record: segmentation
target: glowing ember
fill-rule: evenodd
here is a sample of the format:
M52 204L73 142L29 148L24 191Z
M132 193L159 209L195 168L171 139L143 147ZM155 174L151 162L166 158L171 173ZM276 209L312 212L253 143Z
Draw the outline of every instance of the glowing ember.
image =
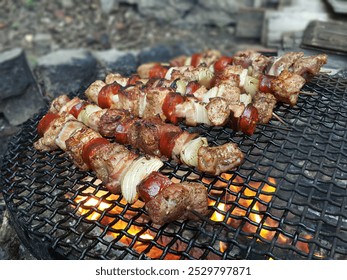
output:
M217 222L221 222L225 220L225 214L222 213L230 212L230 216L227 220L227 224L228 224L235 228L239 227L242 221L242 217L248 217L248 219L242 228L243 232L258 234L262 238L266 240L271 240L275 238L276 230L280 223L269 217L265 217L262 213L266 212L267 208L266 204L271 201L276 190L276 182L274 178L269 178L268 183L250 181L247 185L241 177L235 177L229 186L228 183L221 181L216 182L213 186L223 187L227 187L229 191L225 194L224 203L211 200L209 203L210 206L215 206L219 210L215 210L211 216L210 219ZM276 242L280 244L290 244L294 241L291 238L287 237L280 233L277 238ZM294 246L303 252L308 253L309 249L308 243L300 241L297 241ZM228 181L232 178L230 174L222 174L222 178ZM226 250L226 243L220 242L221 253ZM303 238L308 240L312 238L311 236L307 235ZM206 179L204 183L210 183Z
M222 174L221 179L213 183L214 188L210 193L212 196L219 197L223 194L223 199L217 201L213 199L209 199L209 206L215 209L210 218L214 222L223 222L235 228L239 227L243 221L242 231L249 233L258 234L258 238L264 240L271 240L276 237L276 243L289 245L293 243L292 239L280 233L276 235L279 222L263 214L267 209L267 204L271 201L276 190L276 179L270 178L267 183L250 181L247 185L245 180L238 176L232 179L232 175L228 174ZM182 241L178 240L172 244L172 238L161 235L157 238L157 233L149 230L143 231L143 227L132 225L127 221L133 219L136 213L132 210L124 210L125 201L120 199L119 195L112 195L105 191L99 191L95 194L93 188L89 188L80 193L74 200L78 205L77 211L88 220L98 220L100 224L112 228L108 232L112 237L117 238L119 242L129 246L139 253L144 253L151 258L160 258L164 253L164 251L153 244L159 244L161 248L168 246L178 252L184 252L188 245ZM297 240L293 245L300 250L306 253L309 253L309 247L307 242ZM181 255L165 252L165 257L165 259L179 259ZM136 218L137 222L147 223L149 220L147 216L143 214ZM223 253L227 250L229 245L221 241L219 244L219 250ZM131 209L138 209L143 208L144 202L138 201L131 206ZM195 252L189 252L198 258L203 252L202 250L193 248ZM302 240L310 240L312 236L307 235L299 237ZM212 183L212 180L203 179L204 183ZM121 220L117 215L124 217ZM114 201L120 201L116 205ZM245 216L247 219L245 223Z

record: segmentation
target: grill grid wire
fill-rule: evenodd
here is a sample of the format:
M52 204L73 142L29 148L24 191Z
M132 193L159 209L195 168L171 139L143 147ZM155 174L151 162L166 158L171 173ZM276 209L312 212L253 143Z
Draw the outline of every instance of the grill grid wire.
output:
M210 142L216 145L231 141L237 143L246 156L245 162L238 169L223 176L210 176L193 169L170 162L165 163L162 172L179 180L192 180L204 183L208 189L211 203L209 216L197 221L175 222L159 227L149 222L144 209L125 204L121 197L116 197L105 191L91 172L80 172L62 151L44 153L36 151L32 145L38 138L36 131L37 123L48 108L24 124L21 130L11 141L1 169L1 186L14 225L20 238L38 259L164 259L168 258L195 259L347 259L347 81L339 78L322 75L315 78L303 88L307 91L318 92L317 96L300 95L298 104L294 108L284 105L278 106L275 112L289 124L285 126L273 119L269 125L259 126L254 135L246 136L228 129L199 126L195 128L185 128L207 136ZM210 218L218 212L224 221L214 222ZM84 202L91 198L97 199L96 205L86 206ZM96 220L90 220L91 215L96 215ZM225 209L217 208L223 202ZM106 202L107 207L99 209ZM151 240L144 236L149 233ZM78 212L82 207L85 213ZM82 96L83 90L76 94Z

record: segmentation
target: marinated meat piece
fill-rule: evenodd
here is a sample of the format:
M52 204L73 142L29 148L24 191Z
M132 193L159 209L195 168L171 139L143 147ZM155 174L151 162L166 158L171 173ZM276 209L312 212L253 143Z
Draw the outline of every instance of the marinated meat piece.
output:
M221 173L232 169L240 165L244 158L243 154L237 146L236 144L231 143L227 143L221 146L209 147L201 147L198 152L198 167L200 170L204 170L209 173L217 175Z
M265 56L253 50L247 50L245 51L241 51L236 53L233 57L233 64L242 66L244 68L248 68L250 65L252 68L252 76L256 78L259 74L263 73L268 66L271 61L271 58Z
M116 82L122 86L125 87L127 85L129 78L125 77L118 73L111 73L107 75L105 79L106 84L111 84L115 82Z
M101 135L93 130L88 128L84 126L83 128L75 132L70 138L66 140L66 151L77 167L81 169L82 170L89 170L88 166L84 161L82 157L83 147L86 144L91 140L97 138L101 138Z
M297 102L298 96L301 89L304 85L306 81L305 80L304 78L299 75L288 72L290 71L284 70L278 77L277 79L272 80L271 85L273 92L274 95L278 101L286 103L292 106L294 106Z
M210 71L208 67L203 66L195 67L197 68L190 66L184 66L180 67L176 67L170 68L165 77L168 80L174 81L172 80L180 79L188 81L196 81L201 85L205 86L206 88L210 88L212 84L213 78L214 77L213 72Z
M170 66L175 67L179 67L185 65L186 59L187 61L187 56L185 55L180 55L182 56L175 57L169 61Z
M278 76L283 72L281 71L287 70L291 72L292 67L295 62L300 59L304 56L304 52L289 52L284 54L276 59L275 59L267 73L269 75Z
M155 88L146 88L144 89L146 96L146 107L145 105L143 117L146 118L152 117L158 115L159 115L161 119L165 119L165 115L163 113L162 107L165 97L171 92L173 92L173 90L169 88L162 87L159 87Z
M120 187L121 181L124 175L131 164L138 156L138 155L129 151L128 149L121 145L109 143L101 146L91 157L92 168L95 172L97 177L105 183L108 190L113 193L119 194L121 190Z
M208 214L208 196L207 189L202 185L198 183L190 182L191 183L185 182L180 183L189 190L189 199L190 197L189 203L187 207L187 211L179 218L185 220L187 219L192 220L197 220L201 218L196 214L189 210L192 210L196 212L201 216L204 216Z
M130 115L128 111L115 109L108 109L100 118L100 120L98 130L100 134L106 137L113 137L120 122L121 124L126 118L128 122L128 120L133 119L132 115Z
M257 92L253 99L253 106L257 108L259 116L259 123L264 124L268 123L272 117L273 109L277 102L277 101L274 95L270 93Z
M147 154L152 155L160 156L159 145L159 131L158 126L152 123L145 120L136 120L130 128L128 134L128 139L129 143L132 147L137 148Z
M177 183L164 188L152 199L146 203L145 207L153 222L160 225L174 220L193 219L199 219L194 213L189 213L189 210L193 210L202 215L206 215L208 211L207 189L202 185L197 183Z
M98 111L97 111L90 114L88 118L88 121L87 126L96 131L99 131L100 123L101 116L102 116L106 113L108 109L103 109Z
M118 103L113 103L111 107L112 108L127 110L133 114L137 116L139 115L140 103L141 96L144 96L144 92L140 91L138 87L134 86L129 86L123 90L118 93L119 99Z
M327 63L327 55L325 54L318 54L320 55L305 57L301 58L296 61L293 66L293 73L297 74L304 77L306 79L308 79L315 75L319 74L320 70L323 65Z
M200 53L199 61L198 62L198 66L203 65L208 67L218 60L221 56L221 52L216 50L207 50L207 51Z
M72 115L68 114L67 115L63 115L54 120L42 137L37 141L34 144L35 149L42 151L49 151L56 150L58 147L56 140L59 134L63 127L69 120L73 120L75 119Z
M67 103L71 100L70 99L67 95L60 95L52 101L50 107L49 112L54 113L59 113L60 109Z
M166 151L171 149L167 146L171 143L170 139L166 139L169 132L169 137L175 139L182 133L182 130L178 127L174 125L165 123L158 117L147 119L140 119L134 122L134 123L130 128L128 133L128 137L129 143L132 147L139 149L143 152L150 155L163 156L162 150ZM161 143L164 143L165 147L161 147Z
M237 65L228 65L224 70L215 77L215 86L218 86L222 84L227 84L234 87L239 87L240 83L240 75L241 75L244 68L241 67L243 66Z
M218 97L214 98L212 98L206 107L209 120L215 126L223 126L229 121L230 115L230 109L228 103L225 99Z
M221 83L219 86L219 88L217 96L223 98L228 101L229 104L237 104L240 102L240 98L241 90L239 87L231 85L232 84L226 83Z

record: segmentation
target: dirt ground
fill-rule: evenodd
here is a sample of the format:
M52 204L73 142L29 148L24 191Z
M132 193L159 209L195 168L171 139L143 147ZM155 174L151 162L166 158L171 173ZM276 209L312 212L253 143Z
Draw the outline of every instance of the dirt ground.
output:
M93 50L103 50L114 48L122 50L139 49L159 44L182 43L193 49L217 48L222 51L229 52L235 50L234 26L223 27L211 26L175 26L149 18L143 19L136 10L136 5L121 5L110 13L103 13L100 2L91 0L79 1L78 5L74 5L72 0L51 1L45 0L2 0L0 4L0 51L17 47L25 49L30 64L35 64L36 58L55 50L70 48L85 48ZM252 44L256 42L244 42Z

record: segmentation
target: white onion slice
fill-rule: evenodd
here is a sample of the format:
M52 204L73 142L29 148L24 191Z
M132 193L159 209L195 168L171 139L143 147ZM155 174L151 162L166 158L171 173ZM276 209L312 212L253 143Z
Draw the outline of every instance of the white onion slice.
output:
M275 59L275 60L272 64L272 65L267 74L269 75L278 76L280 74L279 71L280 70L282 69L277 69L278 67L277 65L278 61L282 59L282 58L280 55L279 57Z
M119 102L119 95L117 94L112 94L110 98L111 98L111 105L112 103L111 107L113 107L113 106L118 104ZM117 107L116 105L115 107Z
M78 120L85 124L86 126L90 126L89 119L90 119L90 115L98 111L102 110L103 109L98 106L93 104L88 104L79 114L78 116Z
M195 121L196 123L200 123L204 124L211 125L210 121L208 117L207 109L205 108L206 104L204 104L197 102L193 102L195 114Z
M187 57L184 63L184 65L189 66L191 65L191 57L189 57L191 56Z
M177 69L177 67L173 67L169 68L165 75L165 79L167 80L171 80L171 76L173 71Z
M140 97L139 98L139 114L138 114L141 119L144 115L145 110L147 102L147 97L146 99L147 95L145 93L141 93Z
M245 92L249 94L253 97L255 97L254 96L258 90L259 80L253 77L249 76L248 75L245 79L244 86Z
M213 72L212 72L207 68L202 68L198 73L198 80L199 84L200 84L206 87L209 87L214 76Z
M207 103L208 103L211 98L217 97L219 89L218 87L214 87L212 88L206 92L203 96L202 102Z
M252 103L252 96L249 94L241 94L240 97L240 103L244 104L246 106L251 103Z
M240 79L240 84L238 85L242 88L243 88L245 84L246 78L248 75L248 69L244 69L239 75Z
M192 140L185 145L180 153L180 158L183 163L189 166L192 166L197 167L198 165L198 152L201 146L208 146L208 142L206 137L199 137L197 138Z
M136 201L138 196L137 189L137 185L154 171L158 171L161 166L162 168L163 162L159 158L153 157L147 158L141 157L132 162L132 163L127 171L121 181L121 191L124 198L127 202L131 204Z
M183 97L186 93L186 91L187 83L185 81L181 80L176 80L175 82L176 86L176 90L175 91L181 95L183 95Z
M65 151L67 150L66 145L66 140L70 138L73 133L84 126L82 123L76 120L77 121L69 121L66 123L65 124L59 133L55 141L58 147Z

